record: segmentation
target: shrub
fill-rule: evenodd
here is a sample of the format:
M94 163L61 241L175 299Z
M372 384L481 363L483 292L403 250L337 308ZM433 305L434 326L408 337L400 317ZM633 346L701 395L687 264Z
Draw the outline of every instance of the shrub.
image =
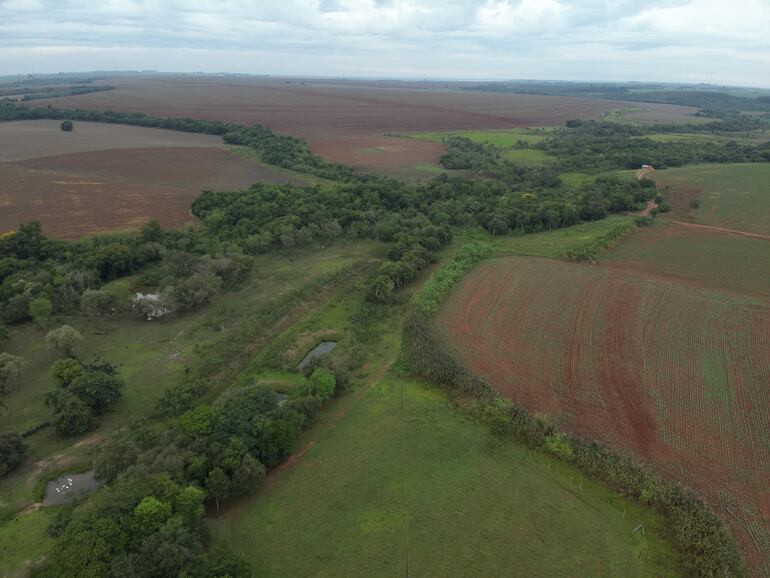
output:
M74 128L72 121L66 120L60 123L60 130L64 132L72 132Z
M109 292L101 290L92 290L88 289L82 294L80 306L81 312L85 315L93 317L102 317L110 315L114 312L114 297Z
M51 349L57 350L66 357L73 357L74 347L79 343L83 341L82 335L72 327L68 325L64 325L61 327L51 331L46 335L45 341L47 346Z

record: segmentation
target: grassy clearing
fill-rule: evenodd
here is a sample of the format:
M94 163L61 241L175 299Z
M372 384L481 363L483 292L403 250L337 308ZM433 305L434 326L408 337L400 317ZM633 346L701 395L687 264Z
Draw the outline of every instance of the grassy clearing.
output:
M443 140L452 136L459 136L470 139L474 142L489 144L497 146L501 148L508 148L516 146L520 141L529 144L536 144L543 141L547 136L548 128L519 128L515 129L480 131L433 132L413 133L405 136L416 139L425 140L429 140L435 142L443 142Z
M618 231L630 229L633 225L634 217L622 215L613 215L601 220L583 223L571 227L538 233L522 235L514 235L494 237L481 230L466 231L458 236L467 240L481 240L492 244L497 250L499 254L508 255L540 256L558 259L566 257L569 252L596 245L601 242L603 238L614 236Z
M511 150L506 150L501 154L502 158L520 164L538 164L554 158L552 156L538 149L509 149Z
M216 539L226 542L268 576L398 575L406 571L407 555L410 576L512 575L544 576L563 575L627 576L676 575L675 556L660 535L660 520L627 503L573 471L511 443L493 444L485 428L456 413L441 392L390 375L371 387L340 400L330 411L343 416L322 422L309 434L315 442L297 465L283 472L280 479L225 518L211 523ZM631 533L640 519L645 521L647 534Z
M186 367L194 365L199 356L196 352L196 344L216 342L238 333L249 320L249 313L267 309L279 299L323 276L369 258L375 244L368 242L341 242L325 249L264 255L256 259L255 272L241 289L218 296L204 309L163 322L148 322L129 314L96 322L81 317L58 320L75 326L86 338L76 352L83 361L98 358L118 364L127 384L123 398L111 412L99 418L98 427L80 438L61 438L51 427L28 438L29 455L24 465L11 476L0 482L0 488L5 506L12 509L31 501L34 479L44 471L37 471L35 463L58 455L57 463L67 463L80 458L90 450L87 446L74 447L87 436L100 435L127 424L131 419L149 416L166 388L181 379ZM44 332L27 325L12 329L7 349L11 353L23 356L27 362L25 374L3 398L9 409L2 417L10 430L23 431L47 420L50 415L42 400L42 394L50 385L48 370L56 358L44 345ZM131 282L122 280L111 286L111 290L123 296Z
M589 175L585 173L575 172L570 172L566 173L561 173L559 177L562 182L568 185L576 188L581 186L594 180L595 176Z
M27 513L20 513L0 526L0 569L4 576L21 576L25 574L23 569L41 558L53 544L53 538L46 532L51 518L49 510L42 509Z
M693 209L690 213L697 223L734 229L753 233L770 234L770 167L770 163L756 163L754 164L733 164L699 165L662 171L655 174L655 180L662 185L668 185L672 188L671 195L677 195L677 189L701 189L697 198L700 205L699 209Z

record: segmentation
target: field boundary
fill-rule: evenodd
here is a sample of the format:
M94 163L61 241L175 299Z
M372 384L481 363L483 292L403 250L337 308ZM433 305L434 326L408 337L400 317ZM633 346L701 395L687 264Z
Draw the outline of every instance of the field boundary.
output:
M746 571L734 538L727 530L724 523L697 493L676 483L665 481L651 474L628 456L610 450L596 442L558 431L542 417L532 415L523 408L505 399L487 382L460 363L437 333L431 313L416 307L407 317L403 339L403 356L407 366L414 375L427 382L447 390L452 400L460 406L467 406L488 423L493 433L516 438L527 446L578 467L582 472L637 503L651 508L664 516L669 523L673 543L681 555L687 575L744 576Z

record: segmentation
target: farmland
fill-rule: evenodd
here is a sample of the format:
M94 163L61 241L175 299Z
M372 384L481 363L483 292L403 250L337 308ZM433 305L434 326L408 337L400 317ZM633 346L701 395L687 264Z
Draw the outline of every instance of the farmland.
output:
M363 82L334 83L329 81L262 78L228 78L150 75L137 77L117 77L103 80L116 88L107 92L38 101L59 107L138 112L157 116L188 117L245 123L261 123L278 132L301 137L309 142L313 151L329 160L384 174L414 175L416 166L437 163L441 149L436 142L409 141L386 135L396 133L437 132L559 126L574 118L598 118L608 111L629 105L618 102L585 98L483 93L457 89L461 85L438 83L399 83L397 88L392 85ZM695 109L661 104L641 104L629 118L640 115L652 121L691 120Z
M222 144L220 137L189 134L165 130L95 123L77 123L75 132L61 132L56 121L20 121L0 124L0 177L3 183L0 193L0 233L14 229L22 222L39 219L46 233L54 237L75 238L88 234L117 230L136 229L153 218L165 226L177 227L192 221L188 207L202 190L245 188L256 182L286 183L298 181L274 169L235 155Z
M468 276L442 310L439 322L460 359L491 382L502 393L531 411L545 413L560 427L632 453L659 472L702 492L730 526L749 561L761 568L770 540L767 507L770 482L766 385L770 380L770 367L766 355L770 345L770 310L766 301L744 295L698 289L628 271L592 266L571 265L535 258L505 258L486 263Z
M736 235L721 234L707 230L701 230L674 223L658 224L650 230L638 230L631 233L619 244L602 255L601 261L603 265L618 269L642 272L652 277L677 280L687 286L716 289L770 300L770 241Z
M674 208L687 219L699 224L721 227L770 236L770 165L766 163L752 165L701 165L667 170L656 173L655 178L659 185L669 187ZM688 204L696 198L700 208L693 208Z

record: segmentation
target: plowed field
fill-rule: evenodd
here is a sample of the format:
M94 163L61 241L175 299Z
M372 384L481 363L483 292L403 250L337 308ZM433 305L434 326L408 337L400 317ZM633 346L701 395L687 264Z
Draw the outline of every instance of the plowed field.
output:
M701 492L727 522L752 568L760 573L770 571L770 415L770 302L765 299L702 289L606 267L570 264L535 258L506 258L488 262L467 277L443 308L438 320L458 355L471 369L487 378L502 393L531 411L547 413L559 427L628 451L663 474Z
M442 150L441 144L389 137L385 134L563 125L567 119L596 118L611 110L628 109L629 103L594 99L460 91L461 84L453 83L448 90L443 83L400 83L401 88L381 83L363 82L343 84L325 81L293 80L266 78L226 78L195 76L159 76L105 78L116 90L40 101L41 105L51 104L58 107L129 111L161 116L189 117L247 123L262 123L279 132L307 139L313 151L331 160L382 173L398 172L428 164L437 164ZM638 113L659 121L670 120L691 121L695 109L667 105L638 103Z
M137 228L154 218L167 227L176 227L195 220L189 213L191 202L204 190L227 190L247 187L256 182L285 183L291 180L284 174L232 153L216 137L145 128L91 123L76 123L73 133L62 133L56 121L26 121L0 124L0 233L15 229L21 222L40 220L45 234L60 238L76 238L86 234Z

